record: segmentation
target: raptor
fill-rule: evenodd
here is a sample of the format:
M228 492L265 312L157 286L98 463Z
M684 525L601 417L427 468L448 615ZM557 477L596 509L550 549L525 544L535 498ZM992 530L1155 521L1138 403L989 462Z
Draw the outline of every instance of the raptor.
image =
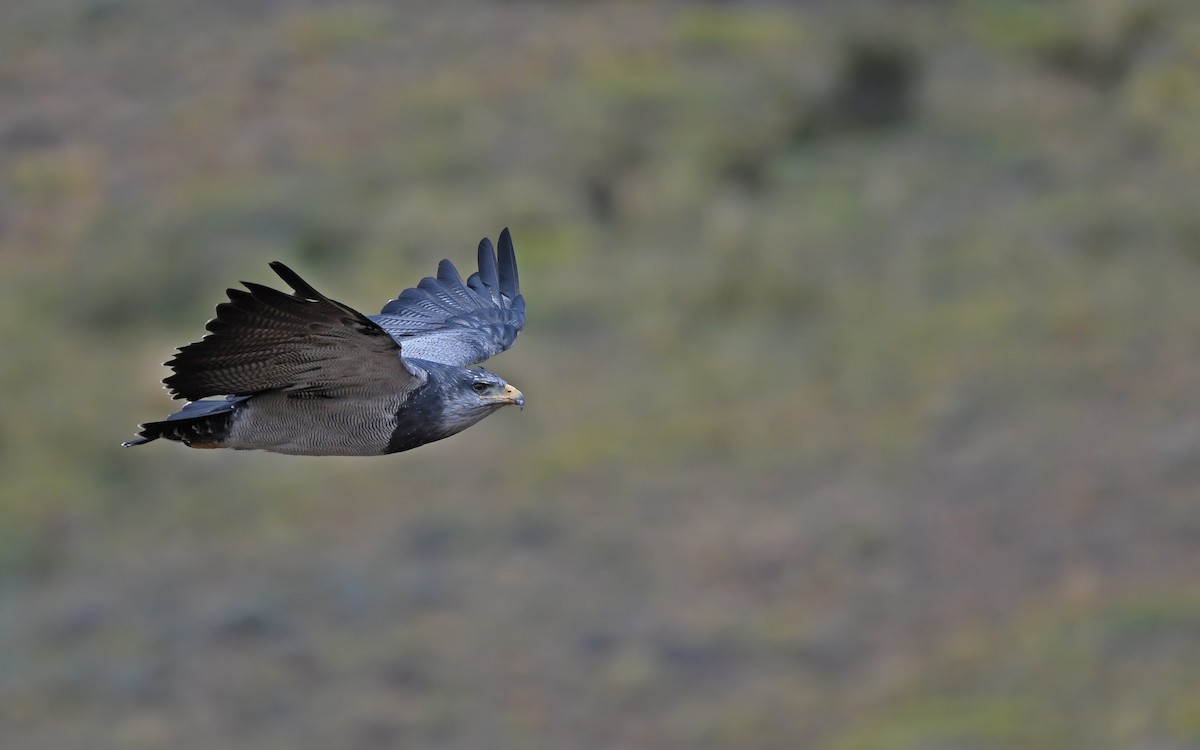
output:
M487 237L478 246L478 269L464 282L452 263L442 259L435 278L428 276L387 303L377 315L365 315L320 293L286 265L275 261L269 265L292 290L290 294L256 283L242 282L246 289L227 289L229 301L219 304L202 340L181 347L167 364L174 372L162 382L174 398L187 400L183 407L163 420L141 424L138 436L123 445L137 446L162 438L197 448L255 449L294 455L382 455L408 450L461 432L506 405L524 406L523 394L499 376L477 365L512 346L525 321L525 302L520 293L513 241L507 228L498 236L498 254Z

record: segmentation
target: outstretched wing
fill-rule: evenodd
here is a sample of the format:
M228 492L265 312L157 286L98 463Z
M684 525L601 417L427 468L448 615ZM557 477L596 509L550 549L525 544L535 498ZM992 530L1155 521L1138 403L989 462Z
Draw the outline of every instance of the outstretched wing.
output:
M454 266L446 259L439 264L436 278L426 277L414 288L407 289L385 305L380 314L368 317L402 344L406 357L433 361L456 366L468 366L483 361L511 347L525 322L525 302L520 294L515 256L510 231L506 228L500 233L498 258L489 239L483 238L478 247L478 272L472 273L465 284Z
M272 262L270 267L295 290L292 295L258 284L242 282L248 290L228 289L229 301L216 306L216 317L205 326L209 332L202 340L183 347L167 365L175 371L163 382L174 397L194 400L215 395L246 395L273 389L285 389L299 396L331 396L353 394L404 394L425 380L425 373L404 363L399 343L382 328L357 311L324 296L282 263Z

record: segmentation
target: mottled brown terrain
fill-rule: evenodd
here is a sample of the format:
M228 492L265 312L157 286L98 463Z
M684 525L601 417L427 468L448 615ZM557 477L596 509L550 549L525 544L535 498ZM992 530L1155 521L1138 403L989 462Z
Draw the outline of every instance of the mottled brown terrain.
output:
M1183 750L1200 746L1200 6L1184 0L740 3L375 3L62 0L0 3L0 474L0 747L19 750L149 748L441 748L930 750L940 748ZM524 391L528 402L450 440L386 459L312 459L119 443L173 406L158 385L174 347L198 338L227 285L272 279L266 262L282 259L328 295L371 313L446 257L468 266L477 240L508 225L515 235L530 323L514 349L488 365Z

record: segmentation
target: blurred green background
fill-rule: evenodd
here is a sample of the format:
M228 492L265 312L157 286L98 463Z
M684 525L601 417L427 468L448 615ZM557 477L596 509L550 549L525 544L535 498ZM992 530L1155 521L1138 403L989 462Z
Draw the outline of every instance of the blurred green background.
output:
M497 2L400 3L142 0L22 0L0 3L0 727L2 748L485 748L925 750L935 748L1200 748L1200 7L1192 0L958 0L775 3ZM517 346L490 365L527 394L526 411L506 410L451 440L380 459L311 459L118 443L175 406L158 386L173 348L198 338L224 288L241 279L277 283L265 263L283 259L327 294L370 313L447 257L469 268L478 239L508 225L514 232L530 321Z

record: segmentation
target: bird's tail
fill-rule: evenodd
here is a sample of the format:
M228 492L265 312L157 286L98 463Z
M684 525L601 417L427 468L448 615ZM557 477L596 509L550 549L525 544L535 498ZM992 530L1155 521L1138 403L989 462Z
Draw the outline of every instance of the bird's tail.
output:
M170 415L165 420L140 424L140 430L137 437L122 444L127 447L144 444L160 438L181 442L190 447L199 448L221 448L228 435L235 411L248 397L243 396L216 400L200 400L185 404L181 410Z

